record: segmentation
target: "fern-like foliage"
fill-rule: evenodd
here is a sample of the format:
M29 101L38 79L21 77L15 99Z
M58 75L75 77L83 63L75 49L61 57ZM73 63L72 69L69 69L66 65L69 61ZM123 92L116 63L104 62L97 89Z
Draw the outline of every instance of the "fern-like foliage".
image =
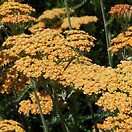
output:
M16 102L20 102L21 100L31 87L30 85L26 85L24 89L20 94L16 100L14 101Z
M81 0L83 1L74 6L68 8L73 9L74 9L74 10L79 8L87 2L87 0Z

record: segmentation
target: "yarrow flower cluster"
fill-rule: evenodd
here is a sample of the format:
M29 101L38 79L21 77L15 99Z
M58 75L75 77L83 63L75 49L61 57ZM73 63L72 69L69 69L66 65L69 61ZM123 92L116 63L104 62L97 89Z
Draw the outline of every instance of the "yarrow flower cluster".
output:
M24 132L26 131L22 128L21 124L13 120L4 120L0 121L0 132Z
M19 34L24 32L26 28L31 26L32 23L36 21L36 19L35 18L31 16L32 12L35 12L35 9L34 9L30 6L27 4L22 4L18 2L14 2L14 1L12 2L5 2L1 5L0 6L0 19L1 25L2 23L5 27L5 25L9 28L10 28L11 32L10 30L10 35ZM5 31L7 30L6 28Z
M67 44L68 46L73 48L78 49L81 51L85 51L90 52L91 48L95 46L94 45L93 41L96 40L95 38L91 36L87 33L83 31L71 30L67 31L65 31L64 34L66 34L67 38L66 36Z
M104 122L103 124L97 124L97 127L101 130L107 131L122 132L131 132L132 128L132 118L129 116L125 114L120 113L115 117L107 117Z
M44 11L38 18L37 21L44 21L46 19L51 19L51 20L64 15L66 14L66 8L55 8L53 9ZM74 11L75 10L71 10L72 14Z
M23 34L16 36L12 36L7 39L3 44L7 49L7 53L13 56L18 56L21 58L16 61L14 66L13 66L17 71L21 72L26 76L29 78L32 77L37 78L43 75L44 78L49 78L57 80L58 78L62 73L67 64L71 60L79 57L80 56L74 49L78 46L76 46L78 39L82 39L79 43L78 47L83 51L85 50L89 52L92 46L93 47L94 46L93 41L94 41L94 37L90 36L86 33L82 31L76 31L66 32L71 36L66 36L66 38L61 34L54 30L48 29L44 29L43 31L39 31L34 34L30 35ZM71 45L70 40L71 38L72 43L73 45ZM83 38L79 37L79 33L81 37ZM74 40L75 40L75 44L74 45ZM65 64L61 63L65 62Z
M117 37L112 39L111 41L111 45L114 45L112 46L107 50L114 52L118 52L124 48L125 47L131 49L132 45L132 31L129 30L123 33L120 33Z
M66 9L64 8L55 8L53 9L44 11L42 14L42 15L39 16L37 20L38 23L32 26L29 30L31 30L32 32L37 28L48 28L55 29L60 31L65 30L69 27L68 23L68 19L66 17L65 19ZM84 16L82 17L70 17L71 23L73 29L80 29L81 25L85 25L91 23L97 22L98 18L95 16ZM71 16L74 12L74 10L70 10Z
M128 24L131 20L132 16L132 6L128 4L118 4L116 5L110 9L109 13L115 18L116 18L116 20L120 23L123 30L123 31L127 30L128 26Z
M113 15L124 14L132 14L132 6L128 4L118 4L116 5L110 9L109 13Z
M111 51L113 52L118 54L116 55L123 56L121 57L125 60L132 60L132 52L131 54L132 50L132 31L130 26L128 29L129 30L121 33L116 37L111 40L111 47L107 49L109 50L107 51Z
M73 29L80 29L81 25L89 24L90 23L97 22L97 20L98 20L96 16L85 16L81 17L70 17L71 23ZM66 18L62 20L61 28L63 29L67 29L69 27L68 22L68 18Z
M6 70L0 73L0 91L1 93L5 93L9 94L13 92L13 91L18 93L22 92L25 86L25 85L29 84L28 79L26 76L17 71L15 70L17 69L10 67L12 68L9 68Z
M30 94L30 99L26 100L22 100L19 104L20 106L18 111L21 115L22 112L24 115L34 114L35 115L40 113L38 107L38 105L37 105L35 97L33 93ZM44 91L39 91L41 92L37 92L38 97L41 105L42 111L43 114L45 115L50 114L51 110L52 112L53 107L53 103L51 98L50 95L49 95Z
M122 61L117 67L117 69L115 69L117 74L121 74L120 75L117 79L117 82L114 83L120 84L117 86L117 90L110 93L111 92L105 92L99 99L96 104L99 106L103 107L104 112L105 111L115 112L118 114L116 115L105 118L105 121L102 123L104 124L98 124L98 128L106 131L107 130L114 130L114 132L119 132L126 131L124 132L131 131L132 129L132 123L131 125L132 119L132 99L132 81L131 77L132 73L132 62L130 61ZM110 83L106 84L109 85L109 84ZM122 76L121 78L119 77Z
M14 15L12 16L19 15L28 15L35 11L35 9L34 9L30 6L27 4L23 4L16 2L4 2L0 7L0 15L1 17L5 17L9 15Z

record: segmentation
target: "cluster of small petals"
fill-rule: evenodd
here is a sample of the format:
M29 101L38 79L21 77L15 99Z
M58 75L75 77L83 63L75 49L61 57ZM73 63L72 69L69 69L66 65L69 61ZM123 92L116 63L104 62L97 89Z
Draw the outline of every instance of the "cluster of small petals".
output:
M37 78L41 76L42 72L42 70L44 63L42 66L41 60L36 59L32 59L28 56L24 57L16 61L14 67L15 67L17 71L23 72L24 75L28 77L33 77Z
M0 0L3 2L23 2L25 0Z
M89 52L94 45L93 40L94 42L95 38L89 35L87 35L89 34L85 32L81 32L77 30L73 30L69 31L65 31L64 33L66 34L66 38L67 42L66 45L68 45L68 46L73 48L78 49L81 51L85 51ZM72 31L72 35L71 33Z
M37 22L39 23L35 24L29 28L29 30L30 32L35 34L35 33L39 31L39 32L44 30L44 29L46 25L46 23L42 22Z
M119 85L120 90L125 92L130 93L128 94L132 96L132 77L131 79L132 71L132 61L122 61L120 62L122 63L117 65L116 72L120 74L121 76L122 74L122 78L119 78L120 86Z
M28 80L22 73L21 75L18 71L17 72L15 68L10 68L0 74L0 91L1 93L5 93L6 92L8 94L12 92L13 91L18 92L16 93L20 93L22 90L23 92L23 90L25 86L28 82Z
M40 113L38 107L38 105L37 105L35 97L33 93L31 94L30 95L30 100L28 99L29 100L24 100L19 103L20 106L18 111L19 113L23 113L25 115L34 114L38 114ZM37 92L38 97L41 105L42 111L43 114L45 115L50 114L51 110L52 112L53 107L53 103L51 97L44 91L39 91L41 92Z
M64 67L56 65L56 63L45 58L44 58L41 60L35 59L35 58L33 59L28 56L24 57L16 61L14 66L18 72L19 71L22 72L26 77L31 78L31 77L33 78L37 78L41 76L42 76L46 79L49 78L55 80L57 80L59 76L60 75L61 75L64 68Z
M110 110L112 112L116 110L117 108L121 114L122 113L130 115L132 114L132 108L131 110L132 106L132 105L131 101L132 103L132 98L128 96L127 95L127 94L119 92L116 92L112 94L108 92L105 92L100 98L97 102L98 107L99 106L103 106L103 110Z
M16 36L10 37L3 43L3 46L9 47L8 52L11 55L19 55L22 53L28 55L36 56L38 54L42 56L46 56L49 60L59 61L60 60L68 60L73 57L77 55L77 53L71 48L65 45L66 41L63 35L62 35L57 31L49 29L44 29L44 30L40 32L36 32L35 34L30 35L26 35L24 34Z
M118 4L116 5L110 9L109 13L113 15L116 14L131 14L132 16L132 6L128 4Z
M122 48L123 50L123 47L131 48L132 46L132 31L127 31L123 33L120 33L117 37L112 39L111 42L111 44L114 46L111 46L108 50L113 52L117 52L121 50Z
M83 63L75 62L75 60L73 60L73 61L64 72L63 71L62 77L59 82L65 86L68 86L72 84L75 88L75 89L79 89L83 90L84 94L92 95L93 94L98 94L102 92L100 91L107 91L110 93L117 92L115 91L119 90L123 92L129 93L130 97L132 93L132 88L131 90L132 84L131 73L128 72L132 69L130 68L127 72L127 68L126 67L126 71L124 67L124 72L126 72L126 74L122 74L122 72L118 69L119 68L115 69L109 67L107 68L94 64L89 64L87 59L87 63ZM88 66L87 64L88 62Z
M15 24L20 23L25 23L33 21L33 23L36 19L34 17L27 15L20 15L12 16L14 15L9 15L7 16L2 18L1 21L3 23L11 23Z
M132 61L121 61L121 63L117 65L117 72L121 73L119 74L124 74L126 76L132 75Z
M30 13L35 11L35 9L34 9L30 6L27 4L23 4L16 2L4 2L0 7L0 16L4 17L8 15L17 15L21 14L22 15L26 15L30 14Z
M62 80L63 85L65 80L65 86L66 84L68 85L72 84L75 88L76 89L81 89L83 90L85 94L89 94L90 96L94 91L94 93L98 93L100 90L99 86L98 85L98 79L99 77L95 75L98 74L98 70L100 69L100 66L93 64L95 65L88 65L81 63L76 64L72 63L63 73L62 77L64 80L63 82ZM96 84L96 86L93 86L93 84ZM103 70L105 68L102 68L102 72ZM96 83L97 80L97 85ZM95 81L94 79L95 77Z
M80 26L84 24L92 23L93 22L97 22L97 20L98 20L96 16L84 16L82 17L70 17L71 23L73 29L80 29ZM67 29L69 27L68 22L68 18L64 18L66 19L63 19L63 21L61 25L62 30L63 29Z
M107 131L111 131L112 130L114 132L131 132L132 130L132 117L127 115L127 114L120 113L115 117L107 117L103 123L104 124L97 124L97 127L102 130Z
M130 31L132 31L132 26L131 26L127 29Z
M2 69L2 67L3 67L10 64L10 63L14 62L17 58L17 56L10 56L7 52L7 50L1 50L0 53L0 69Z
M0 121L0 132L24 132L26 131L22 128L21 124L13 120L5 120L7 119Z
M54 19L58 17L59 16L65 15L66 13L66 9L64 8L55 8L51 10L47 10L42 13L43 14L39 16L38 21L44 21L46 19ZM74 10L71 10L71 12L74 12Z

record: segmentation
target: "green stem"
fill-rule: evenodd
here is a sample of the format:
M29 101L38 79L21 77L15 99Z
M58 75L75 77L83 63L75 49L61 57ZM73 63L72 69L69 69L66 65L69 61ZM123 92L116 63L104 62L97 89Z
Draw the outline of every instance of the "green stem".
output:
M52 96L53 100L53 101L55 105L57 112L57 113L59 117L60 122L63 130L63 132L70 132L70 131L66 123L64 118L63 117L61 110L60 110L57 97L56 88L52 88L53 92L53 98Z
M88 95L86 96L87 102L87 104L89 108L90 112L91 113L93 122L95 127L95 131L98 132L99 132L98 128L97 127L96 120L95 122L95 117L94 113L93 108Z
M106 40L107 48L107 49L111 46L110 45L109 32L108 32L106 19L105 16L104 8L103 1L101 0L100 1L101 10L103 19L105 33ZM111 67L113 66L112 57L111 56L111 52L107 50L108 55L108 62Z
M72 27L70 17L70 13L68 5L67 0L64 0L65 5L66 9L67 17L68 19L69 29L72 30Z
M43 116L42 110L39 99L37 95L36 82L32 79L30 79L33 90L36 101L39 109L41 119L43 127L41 128L43 128L43 132L48 132L48 128L46 124L46 122Z

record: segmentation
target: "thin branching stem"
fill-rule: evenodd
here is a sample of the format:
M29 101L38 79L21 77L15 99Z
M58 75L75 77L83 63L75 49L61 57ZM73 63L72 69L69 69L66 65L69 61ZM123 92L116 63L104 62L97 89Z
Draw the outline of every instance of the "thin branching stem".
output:
M70 131L66 123L65 119L64 119L61 111L59 106L57 97L56 88L52 88L53 92L53 101L57 111L57 113L59 117L60 122L63 130L63 132L70 132Z
M103 1L101 0L100 1L101 10L102 14L104 26L105 34L106 39L107 49L110 47L109 33L110 32L108 32L106 19L105 14ZM109 66L111 66L112 68L113 64L111 54L111 52L107 50L108 55L108 60Z
M39 99L37 94L36 83L35 81L31 79L31 83L34 94L36 100L36 104L37 103L40 114L40 116L42 123L43 127L41 128L43 128L43 132L48 132L48 128L45 120L43 115L42 110Z
M97 129L97 125L95 121L95 117L92 105L88 95L86 96L87 102L87 104L89 108L90 112L92 116L93 124L94 122L95 131L98 132L99 132L98 127Z
M68 5L67 0L64 0L65 5L66 9L67 18L68 18L69 29L72 30L72 28L70 16L70 11Z

